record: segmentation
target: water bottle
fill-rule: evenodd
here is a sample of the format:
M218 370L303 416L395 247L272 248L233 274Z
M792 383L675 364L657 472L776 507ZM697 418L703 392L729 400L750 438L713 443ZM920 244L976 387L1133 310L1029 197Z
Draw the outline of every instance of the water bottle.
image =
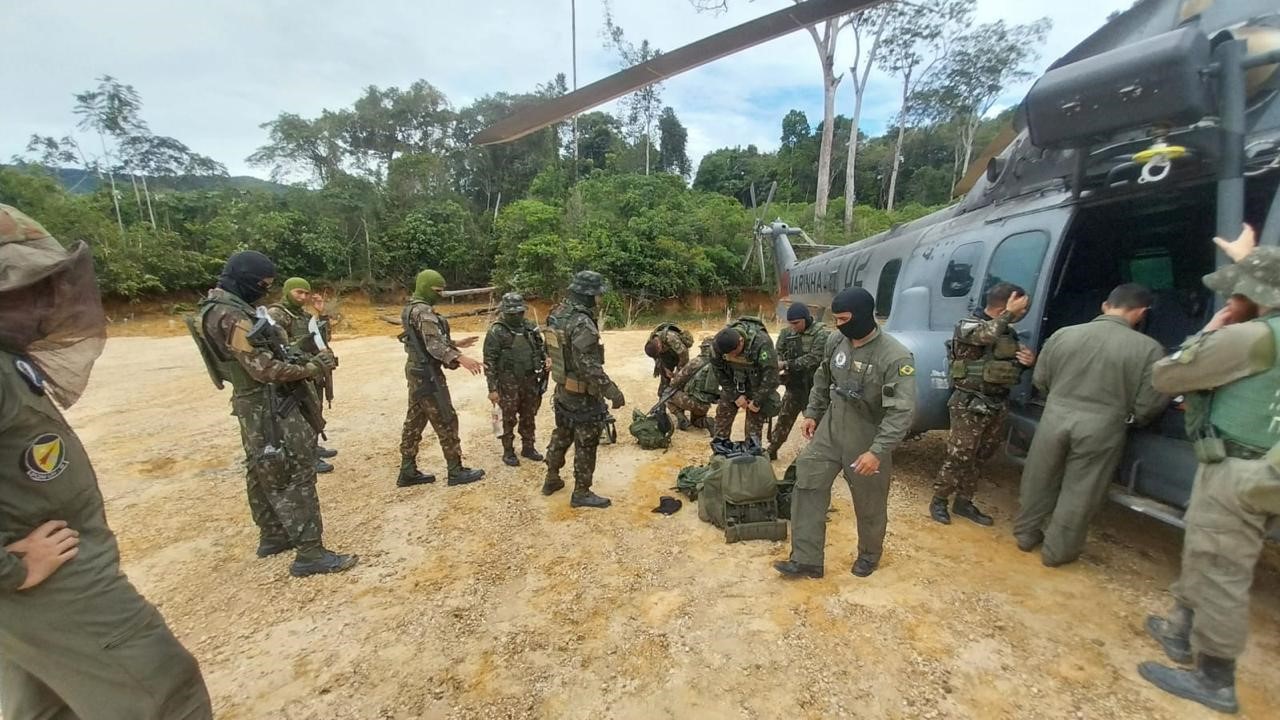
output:
M492 404L491 415L491 423L494 437L501 437L503 434L503 415L500 405L496 404Z

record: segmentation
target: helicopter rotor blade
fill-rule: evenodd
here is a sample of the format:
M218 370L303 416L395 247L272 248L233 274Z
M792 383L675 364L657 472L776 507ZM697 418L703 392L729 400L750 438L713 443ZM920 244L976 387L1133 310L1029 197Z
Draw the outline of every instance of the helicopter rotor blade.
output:
M752 214L756 217L757 222L760 218L757 208L757 199L754 181L749 187L749 192L751 203Z
M775 179L771 185L768 192L763 211L760 216L763 221L767 223L769 222L768 214L768 210L777 188L777 182Z
M707 37L629 68L547 102L520 110L485 129L472 138L472 145L486 145L512 141L559 121L656 82L661 81L714 60L838 16L861 10L880 3L885 0L807 0Z
M755 250L760 272L761 285L767 284L767 273L764 259L763 242L763 236L757 234L757 240L755 246Z

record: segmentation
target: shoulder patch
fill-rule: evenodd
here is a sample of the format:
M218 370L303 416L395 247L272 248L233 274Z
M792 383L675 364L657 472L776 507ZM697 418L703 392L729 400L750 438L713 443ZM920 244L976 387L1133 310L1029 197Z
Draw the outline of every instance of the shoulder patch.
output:
M909 364L904 364L899 367L898 371L898 375L905 377L911 376L915 374L915 370L913 366Z
M63 439L56 433L44 433L30 441L23 455L22 461L27 477L36 482L48 482L63 474L69 464Z
M246 337L252 329L252 323L246 318L238 318L231 331L228 340L228 344L231 350L238 352L253 352L253 347Z
M41 395L45 394L44 383L44 378L42 374L33 364L22 358L16 358L14 364L16 370L34 393Z

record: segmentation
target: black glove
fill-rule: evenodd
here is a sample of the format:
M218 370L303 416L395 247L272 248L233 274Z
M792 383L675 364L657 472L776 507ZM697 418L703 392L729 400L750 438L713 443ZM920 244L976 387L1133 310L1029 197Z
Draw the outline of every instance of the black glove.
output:
M608 397L612 403L612 409L619 409L625 405L625 398L621 390L615 386L614 387Z

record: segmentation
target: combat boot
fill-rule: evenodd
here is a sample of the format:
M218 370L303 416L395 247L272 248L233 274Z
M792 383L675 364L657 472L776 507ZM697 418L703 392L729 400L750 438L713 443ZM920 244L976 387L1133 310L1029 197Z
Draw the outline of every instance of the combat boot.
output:
M851 569L852 574L858 577L869 577L877 568L879 562L863 557L858 557Z
M1015 534L1015 537L1018 549L1023 552L1030 553L1043 543L1044 539L1044 531L1036 530L1028 535L1023 535Z
M503 453L502 460L504 464L512 467L516 467L520 465L519 460L516 455L512 439L503 439Z
M677 429L683 431L690 429L690 422L686 416L685 412L681 410L675 414Z
M537 462L543 462L545 458L536 448L532 442L525 442L522 447L521 456L527 459Z
M951 524L951 518L947 504L947 498L936 496L932 498L930 506L930 514L933 520L939 523L946 525Z
M338 455L338 451L333 449L326 448L322 446L317 446L317 457L324 459L330 459Z
M767 455L771 461L776 461L778 458L778 448L772 445L771 444L767 451Z
M802 564L791 560L779 561L773 564L774 569L784 576L791 578L797 578L804 577L816 579L822 578L824 574L824 569L822 566Z
M1176 603L1173 611L1168 618L1156 615L1147 616L1145 627L1149 635L1159 643L1168 657L1179 664L1188 664L1193 661L1190 639L1193 615L1192 610Z
M1192 671L1172 668L1153 662L1144 662L1137 668L1142 677L1157 687L1175 696L1196 702L1219 712L1231 714L1238 712L1238 702L1235 690L1235 660L1210 656L1202 653L1197 656L1196 668Z
M315 468L316 474L325 474L334 471L334 466L322 459L316 458Z
M434 475L419 471L414 461L405 459L402 463L399 475L396 482L397 487L408 487L423 484L434 483L436 479Z
M282 553L295 547L293 543L286 538L280 539L274 539L262 538L256 552L257 558L267 558Z
M968 519L977 524L988 527L992 526L994 522L992 518L984 513L975 506L970 499L957 497L954 502L952 508L952 512L956 515Z
M454 486L472 483L481 480L485 475L485 471L481 469L471 469L464 466L457 466L448 470L447 486Z
M582 492L575 492L571 498L571 507L604 508L611 506L611 500L597 495L589 490Z
M549 472L544 480L541 492L543 496L549 496L563 489L566 485L559 476Z
M347 570L356 565L358 561L358 556L352 555L337 554L325 549L320 556L311 560L296 559L290 566L290 574L295 577L304 577L317 574L326 574L342 572Z

